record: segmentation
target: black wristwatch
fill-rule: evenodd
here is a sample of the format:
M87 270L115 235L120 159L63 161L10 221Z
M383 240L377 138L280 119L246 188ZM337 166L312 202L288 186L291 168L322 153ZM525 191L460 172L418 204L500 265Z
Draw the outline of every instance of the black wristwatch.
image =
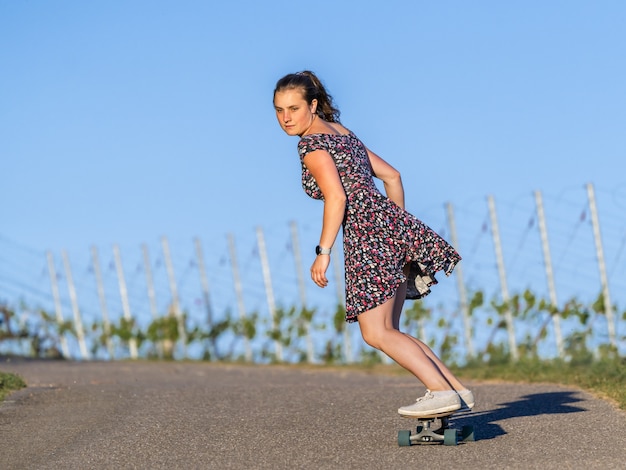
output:
M331 253L331 248L322 248L321 246L317 245L315 249L315 250L316 255L330 255Z

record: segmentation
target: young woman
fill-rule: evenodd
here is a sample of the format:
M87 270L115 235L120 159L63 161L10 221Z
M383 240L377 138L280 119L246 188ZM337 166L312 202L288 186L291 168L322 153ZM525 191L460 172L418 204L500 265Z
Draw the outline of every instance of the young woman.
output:
M426 394L411 405L400 407L398 411L403 416L429 416L474 406L473 393L466 389L425 343L398 330L404 301L407 296L407 276L411 279L410 298L419 298L429 293L429 287L437 282L433 275L440 270L448 276L461 258L451 246L431 229L404 209L404 190L399 172L368 148L348 129L340 123L338 110L319 79L310 71L286 75L277 82L273 99L277 119L282 129L290 136L299 136L298 150L302 165L302 182L305 192L310 196L324 201L322 228L311 273L312 280L323 289L329 283L326 274L333 246L341 226L343 231L346 295L346 321L359 323L362 336L367 344L382 351L418 378L427 388ZM386 196L377 189L373 177L383 181Z

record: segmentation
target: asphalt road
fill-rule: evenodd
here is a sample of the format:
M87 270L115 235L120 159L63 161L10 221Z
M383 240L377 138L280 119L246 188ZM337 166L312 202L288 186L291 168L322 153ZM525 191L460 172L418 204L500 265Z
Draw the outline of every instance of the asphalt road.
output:
M397 430L412 428L414 420L397 416L397 406L410 403L424 390L414 379L366 372L271 366L238 366L203 363L87 362L0 360L0 370L16 372L28 382L29 387L13 394L0 406L0 469L402 469L406 468L447 469L621 469L626 467L626 414L610 404L581 391L552 385L471 384L477 400L474 413L456 418L456 425L473 424L477 441L452 447L439 445L398 447Z

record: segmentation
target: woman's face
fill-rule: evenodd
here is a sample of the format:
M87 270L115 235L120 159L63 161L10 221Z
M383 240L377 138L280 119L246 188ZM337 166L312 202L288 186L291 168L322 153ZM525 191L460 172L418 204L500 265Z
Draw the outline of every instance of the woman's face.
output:
M311 125L313 121L317 104L317 100L313 100L310 106L304 98L301 90L297 89L287 89L275 93L274 100L274 105L278 121L282 129L290 136L301 136Z

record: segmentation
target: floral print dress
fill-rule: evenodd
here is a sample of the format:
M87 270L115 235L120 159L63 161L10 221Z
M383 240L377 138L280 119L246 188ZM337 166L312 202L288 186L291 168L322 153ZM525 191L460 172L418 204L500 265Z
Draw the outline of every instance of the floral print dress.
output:
M302 183L304 191L312 198L323 200L322 192L302 160L308 153L318 150L326 150L334 160L347 197L346 211L343 223L343 242L345 261L346 322L355 322L359 314L382 304L394 296L400 284L407 279L402 269L407 263L411 265L407 298L421 298L430 292L429 286L437 283L434 274L441 270L448 276L461 258L455 249L424 223L400 207L380 192L375 184L366 148L353 132L345 135L323 134L311 134L303 136L297 145L302 167Z

